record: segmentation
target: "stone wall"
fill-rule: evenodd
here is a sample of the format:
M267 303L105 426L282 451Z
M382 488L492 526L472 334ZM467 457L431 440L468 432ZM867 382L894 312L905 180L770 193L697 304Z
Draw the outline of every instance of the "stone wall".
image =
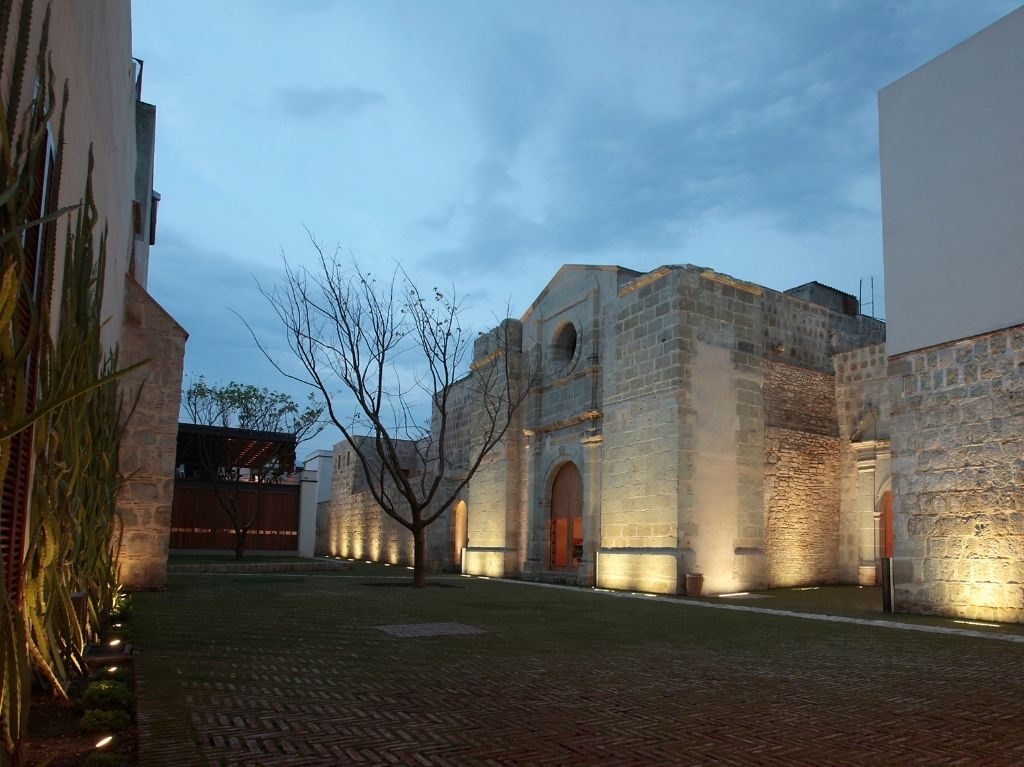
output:
M780 362L766 360L763 367L764 373L763 393L766 425L823 435L836 436L838 432L836 405L835 379L833 375Z
M706 593L761 587L769 582L765 524L772 525L772 545L786 549L772 565L781 582L836 581L838 525L838 460L836 400L831 354L873 341L884 333L884 324L870 318L853 317L696 266L668 266L643 274L613 267L564 266L522 318L525 356L540 366L540 379L518 423L458 497L468 508L466 571L671 593L681 591L683 574L702 571ZM570 461L580 470L583 487L583 551L578 568L558 571L551 569L551 488L555 475ZM379 540L375 549L387 549L396 535L372 519L376 510L361 501L357 509L331 504L333 539ZM460 405L450 423L461 460L473 456L476 405L462 382L451 391ZM438 562L454 560L454 531L447 514L430 529L432 558ZM484 336L474 358L490 358ZM766 486L766 445L771 455Z
M598 586L673 593L677 591L679 502L682 480L679 475L680 425L679 386L683 376L684 344L680 318L679 270L661 269L632 281L609 297L609 334L615 341L606 357L601 454L600 540Z
M768 578L772 588L816 583L835 583L838 579L839 506L837 481L839 440L834 437L770 426L765 432L766 456L764 487L765 499L765 547L768 553Z
M706 270L688 268L682 282L683 310L682 325L687 335L690 353L680 390L683 436L680 453L680 472L692 472L689 483L692 494L681 493L680 510L683 558L694 562L687 570L703 572L705 593L727 592L763 586L766 581L764 539L763 488L764 449L763 352L763 288Z
M335 445L331 483L332 497L330 504L318 504L316 553L360 560L369 560L410 566L413 561L413 539L411 533L397 521L382 511L368 488L363 470L355 451L347 441Z
M892 444L896 537L894 574L896 609L988 620L1024 622L1024 360L1024 325L894 357L889 361L890 391L893 408Z
M885 322L862 315L848 315L835 312L811 302L771 290L764 290L764 321L765 345L774 360L829 373L833 371L833 355L864 346L882 343L885 339Z
M836 582L838 577L839 499L837 470L839 450L834 375L781 362L766 360L764 364L765 452L764 484L765 548L768 554L768 579L771 586L784 586Z
M124 367L149 358L149 363L121 379L121 390L125 402L131 403L138 394L138 403L123 437L119 459L121 474L128 478L118 496L117 506L124 528L118 564L120 581L127 589L160 588L165 584L173 492L178 420L186 333L131 276L125 278L126 303L119 360Z
M890 487L890 406L888 386L886 349L884 344L878 344L835 355L836 381L836 402L840 440L839 475L840 483L839 560L839 582L874 584L883 534L880 504L883 495Z

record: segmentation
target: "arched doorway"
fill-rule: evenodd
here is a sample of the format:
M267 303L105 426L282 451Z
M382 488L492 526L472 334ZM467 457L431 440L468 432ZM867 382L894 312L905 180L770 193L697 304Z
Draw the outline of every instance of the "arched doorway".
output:
M460 500L456 505L453 512L453 523L452 528L453 532L454 560L457 568L461 569L463 565L462 559L464 550L468 545L468 510L465 501Z
M582 557L583 541L583 488L581 475L574 463L567 463L556 473L551 492L551 537L550 568L555 569L576 569Z

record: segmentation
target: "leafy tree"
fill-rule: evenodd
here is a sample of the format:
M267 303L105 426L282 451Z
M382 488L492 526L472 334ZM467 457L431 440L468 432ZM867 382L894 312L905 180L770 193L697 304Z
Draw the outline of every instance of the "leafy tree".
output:
M426 586L426 529L455 503L488 454L504 440L535 380L523 362L521 327L515 320L503 321L490 333L478 337L461 326L462 307L459 298L434 289L424 293L400 267L381 283L356 264L342 263L337 252L329 253L311 237L318 258L313 269L285 267L284 284L263 291L286 329L289 346L306 374L292 375L278 365L278 371L313 388L325 399L327 416L339 428L357 456L370 493L379 507L413 534L414 587ZM469 365L475 343L480 345L476 363Z
M243 560L246 537L259 516L263 486L279 480L288 463L293 463L295 447L300 443L314 437L322 431L324 406L311 394L303 408L290 395L254 385L231 382L225 385L209 384L202 375L192 379L183 394L183 406L193 424L263 432L286 433L294 437L293 441L268 443L268 448L246 457L244 464L238 456L222 448L226 441L213 435L207 435L199 439L199 458L204 472L213 486L218 502L230 518L236 537L235 559ZM246 472L250 481L256 484L257 499L252 514L243 514L239 501Z

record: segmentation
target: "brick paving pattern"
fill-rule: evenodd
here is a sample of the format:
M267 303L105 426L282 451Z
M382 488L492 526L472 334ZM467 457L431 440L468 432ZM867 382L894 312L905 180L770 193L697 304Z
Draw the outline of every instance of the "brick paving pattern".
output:
M165 593L138 595L135 622L140 762L144 767L390 764L486 765L855 765L1022 764L1024 754L1024 647L1004 642L674 605L474 580L453 581L463 588L422 592L368 589L346 577L318 576L174 576ZM431 623L475 627L487 633L411 639L386 635L380 627Z

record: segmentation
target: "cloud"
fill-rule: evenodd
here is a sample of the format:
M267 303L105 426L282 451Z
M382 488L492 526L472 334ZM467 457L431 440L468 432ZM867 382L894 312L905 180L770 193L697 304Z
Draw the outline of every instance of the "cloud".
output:
M301 85L295 85L277 90L274 104L287 114L297 119L316 119L334 115L354 116L386 100L380 92L352 86L340 87L331 86L321 87L309 87Z

